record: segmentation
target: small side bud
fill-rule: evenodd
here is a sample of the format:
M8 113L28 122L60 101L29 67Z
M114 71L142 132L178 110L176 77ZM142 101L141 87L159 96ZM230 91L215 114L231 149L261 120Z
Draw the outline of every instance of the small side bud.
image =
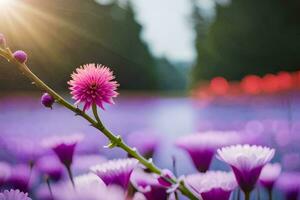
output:
M50 94L46 93L44 93L41 98L41 101L42 105L43 105L48 108L51 108L51 110L53 105L55 101L55 100Z
M26 53L24 51L20 50L17 51L16 50L13 54L13 56L18 62L22 63L25 63L26 62L28 57Z
M107 149L112 149L116 147L116 144L114 143L110 143L107 145L103 147Z
M0 48L5 49L6 47L6 41L5 37L1 32L0 35Z

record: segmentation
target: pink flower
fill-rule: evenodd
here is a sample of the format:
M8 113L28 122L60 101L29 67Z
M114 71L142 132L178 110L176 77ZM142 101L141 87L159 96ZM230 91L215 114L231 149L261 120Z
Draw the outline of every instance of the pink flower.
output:
M68 83L70 86L71 93L73 97L72 98L77 102L74 104L84 103L84 111L88 110L94 103L103 109L104 109L103 104L104 102L110 104L114 104L113 98L119 94L115 91L119 85L116 81L112 81L115 77L108 67L101 65L92 64L88 64L76 69L76 71L71 75L72 79Z

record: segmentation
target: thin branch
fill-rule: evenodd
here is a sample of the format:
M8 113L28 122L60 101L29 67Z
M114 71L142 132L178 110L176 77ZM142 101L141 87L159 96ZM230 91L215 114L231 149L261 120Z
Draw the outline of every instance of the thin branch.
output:
M135 158L142 164L152 172L161 175L161 170L150 160L148 160L139 153L136 149L129 146L122 140L120 136L116 136L105 127L101 121L97 113L97 111L94 107L93 110L94 114L97 121L96 121L87 114L78 108L74 106L67 101L61 96L57 93L40 79L29 69L25 63L21 63L16 60L13 56L9 48L5 49L0 49L0 56L4 57L10 62L16 64L21 72L28 78L38 87L42 90L47 92L61 105L72 111L77 115L85 119L94 127L102 132L110 141L112 145L118 147L122 149ZM179 189L183 195L187 196L192 200L199 200L184 184L179 184ZM177 179L169 179L170 183L175 184L177 183Z

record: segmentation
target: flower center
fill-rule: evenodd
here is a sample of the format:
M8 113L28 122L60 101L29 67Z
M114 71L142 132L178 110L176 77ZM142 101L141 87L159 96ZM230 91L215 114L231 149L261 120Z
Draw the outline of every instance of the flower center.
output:
M92 83L87 91L87 94L91 96L90 97L93 99L96 99L98 95L98 92L97 91L98 87L96 83Z

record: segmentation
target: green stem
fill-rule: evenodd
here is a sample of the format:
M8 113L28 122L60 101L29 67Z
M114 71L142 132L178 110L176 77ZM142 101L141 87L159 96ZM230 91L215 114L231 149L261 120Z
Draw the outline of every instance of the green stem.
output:
M257 200L260 200L260 190L258 186L257 189Z
M97 107L97 105L95 104L92 105L92 110L96 120L99 124L103 124L102 123L98 114Z
M28 183L28 185L32 176L33 169L34 165L34 162L33 161L29 161L29 164L30 170Z
M97 106L95 109L93 105L93 110L96 120L96 121L87 114L78 108L74 106L67 101L47 85L40 79L29 69L25 63L21 63L16 60L13 56L9 48L5 50L0 48L0 55L5 58L9 61L17 65L20 71L36 85L36 86L50 94L59 104L74 112L76 115L80 116L86 120L94 127L103 133L110 141L114 146L121 148L133 157L135 158L142 164L152 172L161 175L161 170L150 161L144 157L140 155L136 149L132 148L125 143L120 137L115 135L106 128L101 121L97 113ZM183 183L179 183L179 189L182 194L188 197L192 200L196 200L198 199ZM177 183L177 179L170 179L169 182L173 184Z
M125 143L124 142L121 138L120 136L116 136L107 129L106 128L101 121L97 111L97 106L93 103L92 109L96 119L98 123L97 124L96 128L97 128L109 138L111 142L113 147L116 146L123 149L133 157L137 159L142 164L148 168L151 172L161 175L161 169L160 169L156 166L155 166L153 162L146 159L146 158L139 154L139 152L134 148L132 148ZM188 197L193 200L198 200L198 198L187 188L183 182L182 181L179 185L179 189L182 193ZM169 179L168 181L173 184L177 184L177 180L173 179Z
M175 200L179 200L179 198L177 192L175 190L174 194L175 196Z
M269 200L270 200L274 199L272 197L272 189L268 189L268 194Z
M250 200L250 192L246 192L244 193L245 195L245 200Z
M241 192L240 188L239 190L238 188L237 195L237 200L240 200Z
M72 172L71 167L72 166L67 166L66 164L66 167L68 174L70 180L74 189L75 189L75 184Z
M45 179L50 195L53 200L54 198L51 186L49 178L48 174L47 176L46 174Z

